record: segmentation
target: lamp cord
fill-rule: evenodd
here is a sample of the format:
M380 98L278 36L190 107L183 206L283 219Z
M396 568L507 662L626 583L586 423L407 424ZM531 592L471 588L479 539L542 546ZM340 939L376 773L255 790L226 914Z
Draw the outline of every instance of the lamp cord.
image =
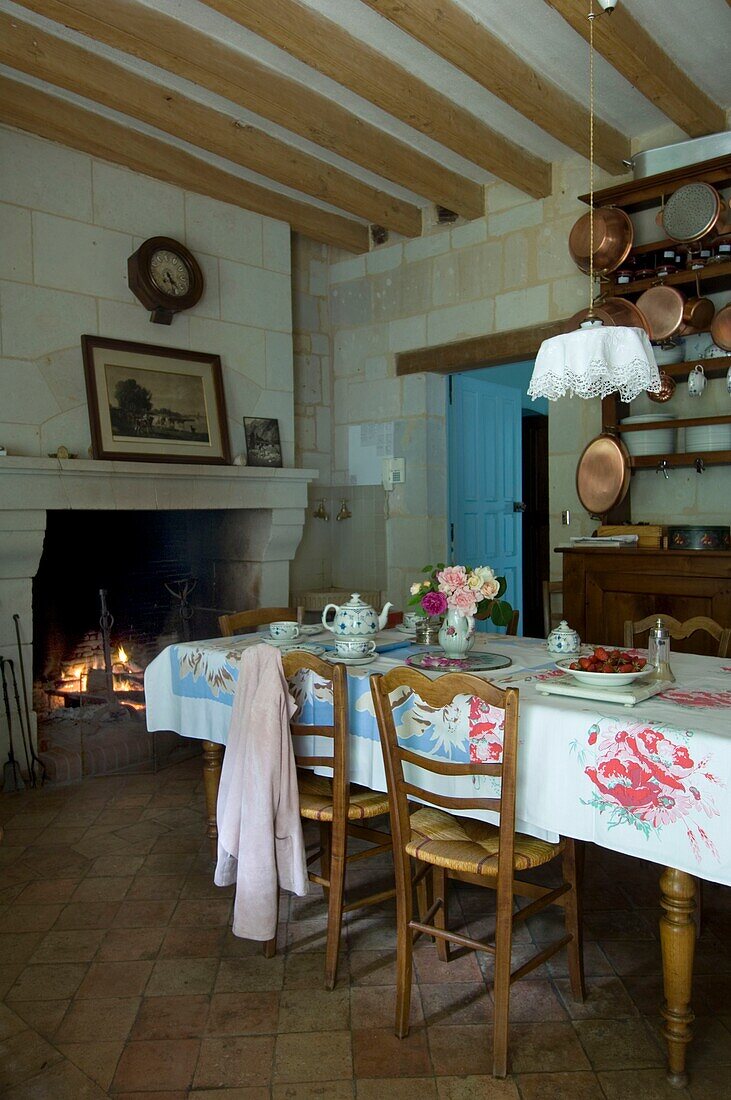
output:
M590 193L590 273L589 296L589 319L593 318L594 290L594 119L595 103L594 80L594 21L595 17L593 0L589 0L589 90L590 94L589 131L589 171Z

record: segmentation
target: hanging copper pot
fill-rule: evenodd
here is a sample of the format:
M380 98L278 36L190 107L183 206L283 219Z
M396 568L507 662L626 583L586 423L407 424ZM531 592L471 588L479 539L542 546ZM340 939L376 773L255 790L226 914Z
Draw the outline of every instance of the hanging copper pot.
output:
M600 306L603 312L609 316L613 325L623 327L634 327L642 329L651 337L649 324L642 310L633 301L619 296L607 298L601 301Z
M696 295L686 301L683 311L683 326L696 332L708 330L715 314L715 306L712 300L701 295L698 275L696 273Z
M631 251L633 243L633 224L624 210L612 207L599 207L594 210L594 272L598 275L607 275L622 265ZM588 274L591 269L591 210L574 224L569 237L569 251L572 259L582 272Z
M592 517L603 518L623 501L629 488L631 472L629 454L623 442L613 434L603 432L588 444L581 455L577 467L576 480L577 494L582 505Z
M670 400L674 394L676 389L676 383L664 370L660 369L659 373L661 385L660 391L655 393L647 391L647 395L650 400L659 403L664 403Z
M726 351L731 352L731 303L726 305L716 313L711 325L711 334L714 344Z
M683 322L683 313L686 303L683 294L674 287L665 285L658 285L650 288L642 293L638 299L637 306L645 317L649 326L651 340L658 342L667 340L678 332Z

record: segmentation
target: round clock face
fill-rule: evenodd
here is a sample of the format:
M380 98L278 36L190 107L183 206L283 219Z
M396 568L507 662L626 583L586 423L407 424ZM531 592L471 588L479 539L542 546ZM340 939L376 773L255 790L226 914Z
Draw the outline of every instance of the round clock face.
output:
M152 253L149 263L149 275L156 287L165 294L172 297L181 297L187 294L191 287L191 275L187 266L177 254L169 249L161 248Z

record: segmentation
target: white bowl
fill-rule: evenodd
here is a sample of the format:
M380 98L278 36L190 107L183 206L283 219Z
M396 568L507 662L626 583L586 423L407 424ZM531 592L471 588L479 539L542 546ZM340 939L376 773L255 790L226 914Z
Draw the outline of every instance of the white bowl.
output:
M648 665L640 671L628 673L595 673L582 670L574 670L569 667L573 660L569 659L556 662L558 668L568 673L579 682L587 685L603 687L621 687L640 679L646 678L654 671L653 667Z

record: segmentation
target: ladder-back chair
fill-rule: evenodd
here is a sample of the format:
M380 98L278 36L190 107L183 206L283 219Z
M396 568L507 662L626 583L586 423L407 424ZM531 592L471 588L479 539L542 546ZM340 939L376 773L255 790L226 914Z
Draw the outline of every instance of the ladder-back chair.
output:
M624 647L633 647L636 637L648 632L660 618L672 638L678 640L687 639L697 632L703 632L712 636L718 643L717 657L722 658L728 657L731 650L731 628L725 628L712 619L704 616L697 616L682 622L666 614L653 614L639 621L626 620L624 624Z
M493 1074L501 1078L507 1071L510 984L540 965L566 945L572 996L583 1001L584 991L580 909L574 840L562 839L554 844L515 832L515 804L518 731L518 690L511 688L504 691L470 674L447 674L433 681L414 669L400 666L383 675L371 676L371 685L386 766L397 890L397 974L396 1035L405 1038L409 1029L413 942L421 933L436 938L440 957L449 962L449 944L494 955L494 1009ZM413 751L399 742L392 708L403 701L405 688L438 711L465 695L471 708L477 704L478 715L497 732L487 755L500 758L493 762L448 762ZM447 888L449 878L497 890L495 941L489 944L447 929ZM566 933L511 972L511 950L513 927L553 903L565 909ZM488 796L439 794L436 777L490 777L499 780L499 793ZM433 873L434 900L418 921L413 918L411 861L421 862L414 879ZM541 866L562 855L563 883L555 889L516 879L515 874ZM497 826L466 816L454 816L446 810L491 812L500 815ZM532 898L526 906L514 913L514 894ZM409 799L427 803L412 814ZM502 725L502 745L497 733Z
M267 608L260 608L229 614L221 615L218 620L222 637L230 637L253 632L259 627L278 621L298 621L298 609L289 607L271 607Z
M542 585L543 618L544 622L544 634L546 638L554 627L558 625L561 619L561 612L554 609L554 597L563 597L563 583L544 581Z
M320 848L308 858L308 866L320 859L320 874L309 870L309 879L322 887L328 903L328 913L325 970L325 988L333 989L336 981L342 919L344 913L387 900L395 896L395 886L349 903L344 902L347 864L391 851L392 843L390 833L370 828L364 823L389 812L388 794L349 784L347 669L343 664L327 662L305 651L293 650L282 656L284 674L294 695L293 682L300 672L313 673L324 683L332 685L333 707L333 724L301 724L296 713L290 724L298 773L300 815L320 825ZM332 752L326 755L309 755L298 751L298 741L303 737L326 738L332 742ZM367 841L373 847L348 853L348 837ZM265 944L265 954L270 958L276 951L276 939ZM318 775L309 769L317 767L332 770L332 778Z

